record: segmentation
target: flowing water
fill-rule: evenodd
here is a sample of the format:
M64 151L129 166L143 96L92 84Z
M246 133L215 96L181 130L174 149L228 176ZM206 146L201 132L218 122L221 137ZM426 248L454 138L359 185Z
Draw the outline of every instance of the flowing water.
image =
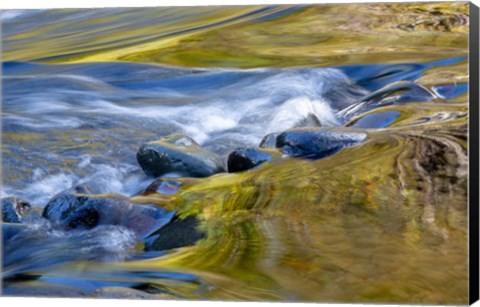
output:
M142 252L131 230L118 226L101 226L88 231L62 232L37 217L27 231L4 243L4 295L19 295L248 300L442 303L458 304L467 302L467 172L468 74L467 67L468 5L460 3L239 7L2 11L2 197L13 196L27 200L39 213L53 196L85 184L96 194L120 193L134 203L153 204L164 209L165 224L174 213L182 217L196 215L206 236L193 246L160 252ZM184 133L223 158L238 147L257 146L266 134L304 125L357 128L368 133L368 141L317 161L286 158L243 173L220 174L204 179L177 178L174 191L142 192L155 180L143 174L135 156L140 145L173 133Z

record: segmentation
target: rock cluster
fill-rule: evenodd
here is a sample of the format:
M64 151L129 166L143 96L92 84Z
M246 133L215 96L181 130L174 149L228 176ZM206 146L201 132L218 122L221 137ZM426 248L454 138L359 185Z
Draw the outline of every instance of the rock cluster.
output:
M173 195L179 192L185 180L199 180L194 178L203 178L227 171L232 173L250 170L268 162L273 163L277 160L289 157L311 159L319 159L333 154L346 147L355 145L367 139L367 134L355 128L297 128L266 135L257 147L238 148L230 152L226 158L226 164L214 153L202 147L190 137L180 134L169 135L158 140L141 145L137 153L137 161L147 176L160 177L146 189L151 192L166 195ZM137 240L144 241L146 250L162 250L191 245L205 236L198 226L200 222L197 217L190 216L181 218L175 215L175 211L170 211L150 205L131 203L128 198L118 195L91 195L91 187L81 186L68 190L52 198L44 208L41 216L33 211L31 205L26 201L11 197L2 199L2 226L4 242L10 240L27 228L31 222L46 221L54 228L65 232L76 231L86 231L101 226L121 226L133 232ZM184 177L182 180L175 181L175 177Z

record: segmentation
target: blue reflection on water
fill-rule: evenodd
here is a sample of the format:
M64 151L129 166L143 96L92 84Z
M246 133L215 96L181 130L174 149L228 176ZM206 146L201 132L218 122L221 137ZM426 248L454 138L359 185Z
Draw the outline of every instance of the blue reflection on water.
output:
M447 99L449 99L457 97L468 92L468 84L462 83L460 84L456 84L442 85L434 86L433 88L438 94Z
M366 115L354 123L351 127L360 128L383 128L387 127L393 123L398 117L401 113L398 111L388 111L384 112L380 112Z
M344 66L336 67L339 69L363 87L369 90L374 91L394 82L403 81L413 81L421 77L426 70L436 66L444 66L458 63L467 59L466 57L456 57L428 63L387 64L373 65L358 65Z

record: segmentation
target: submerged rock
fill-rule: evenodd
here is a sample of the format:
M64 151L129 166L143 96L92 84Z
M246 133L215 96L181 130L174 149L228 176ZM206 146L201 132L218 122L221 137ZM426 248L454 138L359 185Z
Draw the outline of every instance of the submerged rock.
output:
M159 194L163 195L170 196L177 194L182 189L184 189L196 184L203 179L197 178L193 178L189 177L185 178L181 178L175 177L176 178L166 177L162 177L154 180L145 190L141 191L138 195L145 196L152 194Z
M164 209L142 204L131 204L127 198L118 195L107 197L89 197L65 194L55 198L44 209L43 216L58 226L66 230L79 229L90 229L100 225L121 225L133 231L139 239L143 239L170 221L175 212L168 212Z
M13 197L8 197L10 198L5 198L1 200L2 212L2 221L9 223L22 223L25 217L31 210L31 205L26 201Z
M237 149L229 154L227 163L228 167L228 172L230 173L242 171L254 168L265 162L273 160L275 157L279 157L281 155L278 151L273 150L254 148L245 148L241 149Z
M223 162L213 153L203 148L192 139L182 134L174 134L156 141L143 144L137 152L137 158L138 162L146 174L150 176L156 177L171 173L177 173L187 177L207 177L224 171Z
M176 218L153 235L145 240L145 251L160 251L194 245L198 241L206 237L206 234L202 231L198 229L199 221L195 216L189 216L183 219Z
M173 195L177 193L180 189L182 185L182 182L172 179L165 178L161 178L156 180L146 188L143 194L147 195L149 194L156 193L166 195Z
M343 148L357 144L367 138L367 134L362 132L344 130L329 128L305 128L301 129L294 129L288 130L280 134L276 139L276 147L281 149L283 153L293 157L303 157L311 159L319 159L334 154Z

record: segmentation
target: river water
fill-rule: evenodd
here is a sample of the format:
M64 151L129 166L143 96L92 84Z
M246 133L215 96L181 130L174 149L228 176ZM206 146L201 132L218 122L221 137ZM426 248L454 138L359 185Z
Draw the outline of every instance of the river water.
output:
M315 13L331 18L337 7L267 7L240 7L19 11L2 11L4 61L2 65L2 197L15 196L30 202L39 213L52 197L80 185L88 186L96 194L118 193L136 202L155 204L184 215L197 215L208 237L192 247L157 253L139 253L131 233L120 227L98 227L86 232L62 233L37 220L31 230L4 248L4 278L21 273L34 278L8 279L3 289L6 295L22 295L307 301L336 301L446 303L464 303L467 297L466 206L466 129L468 115L465 45L453 47L435 36L437 29L424 28L418 37L403 31L398 34L412 40L393 50L387 41L376 56L366 60L359 47L383 45L372 40L374 28L362 28L355 45L344 36L349 31L331 21L332 28L311 45L325 43L326 54L308 47L308 39L292 18L304 17L304 25L316 26ZM135 158L139 145L173 133L184 133L225 160L229 152L239 147L257 146L266 134L306 125L329 127L353 126L368 132L370 141L321 160L285 159L248 172L185 181L177 195L138 195L156 179L145 176ZM199 42L225 37L226 42L239 26L246 31L277 25L278 36L288 24L291 40L278 38L267 30L257 34L256 49L251 38L240 37L247 48L241 52L232 47L228 52L219 47L213 51ZM464 15L440 5L442 14L454 18L450 27L462 27ZM337 29L337 38L354 51L333 56L327 51L338 50L340 42L328 36ZM266 44L276 45L278 54L263 52ZM174 39L178 55L172 54L173 47L161 47ZM400 9L380 6L387 16ZM438 49L425 51L422 39ZM303 40L298 47L299 56L291 56L296 43ZM273 42L262 42L261 37L271 35ZM461 31L451 40L462 42ZM364 25L360 19L351 22Z
M141 143L179 132L190 136L202 145L224 157L234 149L247 146L257 146L266 134L291 129L311 114L318 118L322 126L342 126L352 115L336 114L381 87L397 80L413 79L431 64L390 65L369 68L353 67L306 69L255 69L242 71L222 69L184 69L132 63L104 63L57 65L43 65L13 62L6 62L3 69L4 98L3 102L4 164L4 177L16 180L4 182L2 195L18 196L41 206L56 194L80 184L95 186L99 194L112 192L131 196L145 188L152 181L143 176L134 156ZM351 77L369 81L362 87L352 81ZM454 96L462 93L462 85L453 86ZM444 98L440 94L430 97L425 93L423 99ZM444 63L461 61L459 57ZM370 74L356 72L362 69Z

